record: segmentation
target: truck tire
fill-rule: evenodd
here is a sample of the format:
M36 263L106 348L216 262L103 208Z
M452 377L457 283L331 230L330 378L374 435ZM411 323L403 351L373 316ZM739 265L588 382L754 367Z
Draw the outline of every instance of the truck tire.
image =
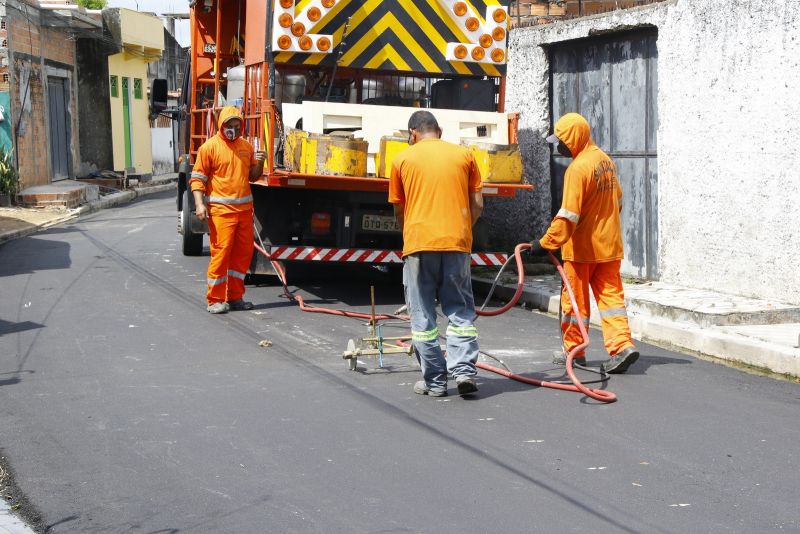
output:
M191 206L189 196L192 193L187 189L183 195L181 215L182 245L182 251L185 256L199 256L202 254L203 242L203 234L196 234L191 231Z

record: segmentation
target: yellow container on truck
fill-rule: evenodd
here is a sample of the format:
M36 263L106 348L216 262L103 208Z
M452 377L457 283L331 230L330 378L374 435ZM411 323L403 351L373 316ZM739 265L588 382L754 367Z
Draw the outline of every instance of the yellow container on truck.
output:
M472 151L484 182L503 183L521 183L523 176L523 167L521 155L518 145L502 145L470 140L461 142L464 146L468 146Z
M397 155L409 147L407 136L382 136L380 143L380 149L376 156L376 162L377 176L385 178L389 178L391 173L391 166L393 161Z

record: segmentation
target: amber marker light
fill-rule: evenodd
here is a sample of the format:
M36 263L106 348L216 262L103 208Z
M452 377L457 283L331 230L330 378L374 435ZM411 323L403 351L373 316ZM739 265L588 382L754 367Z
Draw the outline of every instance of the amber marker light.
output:
M478 29L480 25L479 21L476 17L471 17L466 20L465 24L466 28L470 31L474 31Z
M311 49L313 44L312 40L309 36L305 35L300 38L298 43L300 48L305 51L309 50Z
M475 61L480 61L484 59L485 55L485 51L483 48L479 47L475 47L472 51L471 55L472 57Z
M331 41L326 37L322 37L317 40L317 46L318 50L324 52L329 50L331 46Z
M500 27L496 27L492 32L492 36L495 41L501 41L505 38L506 32L504 28Z
M280 49L285 50L289 49L291 46L292 42L291 38L287 35L281 35L278 39L277 43Z
M318 21L321 17L321 12L319 8L315 6L315 7L310 8L307 13L307 15L310 21L314 22Z
M467 12L467 5L463 2L456 2L453 7L453 10L456 15L460 17L461 16L465 15Z
M467 46L461 45L457 45L454 50L454 54L457 59L462 60L467 57L468 51L466 47Z
M491 35L487 34L483 34L479 39L479 43L482 47L486 48L490 47L493 43L494 41Z
M322 0L322 6L326 8L330 8L334 6L335 4L335 0Z
M282 8L287 9L293 7L294 7L294 0L280 0L280 4Z
M493 13L493 19L496 23L500 23L506 20L506 13L504 10L500 9L496 9Z
M503 62L505 58L505 54L503 50L499 49L496 49L492 51L491 56L492 61L499 63Z
M293 35L299 37L305 34L305 27L302 23L298 22L297 22L292 25L291 30Z
M284 13L280 15L279 19L279 23L281 27L287 28L291 26L293 22L293 16L287 13Z

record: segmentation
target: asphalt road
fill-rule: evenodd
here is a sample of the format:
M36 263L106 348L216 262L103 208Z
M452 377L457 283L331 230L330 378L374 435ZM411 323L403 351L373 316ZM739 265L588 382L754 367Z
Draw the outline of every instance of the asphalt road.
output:
M310 533L413 532L604 532L651 533L800 531L799 483L800 387L642 344L643 356L627 375L615 377L607 386L619 396L617 404L603 405L577 394L527 386L481 371L477 397L436 399L412 394L412 384L421 377L415 363L403 355L387 357L384 370L363 359L360 372L349 371L341 356L348 339L367 335L363 321L300 312L272 283L247 288L256 310L213 317L204 310L206 259L181 256L172 195L162 194L0 246L0 449L13 474L23 513L51 532L286 532ZM514 371L540 378L560 375L549 362L559 340L556 319L518 308L497 319L479 320L481 347L503 359ZM339 271L325 268L296 283L310 304L368 311L370 285L375 285L379 312L391 312L403 302L398 280L361 270ZM589 362L603 360L602 341L595 331ZM408 333L402 326L385 327L384 336Z

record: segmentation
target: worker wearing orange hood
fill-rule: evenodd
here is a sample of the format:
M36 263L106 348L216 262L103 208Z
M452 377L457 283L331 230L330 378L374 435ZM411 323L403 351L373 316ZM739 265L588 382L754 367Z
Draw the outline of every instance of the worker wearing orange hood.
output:
M540 255L560 248L566 274L575 295L580 315L588 328L590 305L589 287L594 294L600 312L605 346L611 358L601 366L607 373L623 373L640 357L632 341L626 309L620 269L623 252L620 217L622 193L614 162L591 140L589 123L578 113L569 113L560 118L555 125L554 134L546 138L562 156L574 158L565 173L562 204L545 235L537 242L532 243L531 254ZM561 325L566 354L583 341L568 294L562 290L561 302L563 313ZM576 354L574 360L580 365L585 365L585 354Z
M194 196L197 218L202 221L208 220L211 258L209 263L207 277L207 310L213 314L224 313L230 310L246 310L254 308L252 304L243 300L245 290L244 279L252 258L253 248L253 199L249 183L263 175L265 155L260 151L256 152L248 141L241 137L244 121L241 113L236 107L228 106L221 110L218 122L218 133L207 140L199 149L189 183Z

